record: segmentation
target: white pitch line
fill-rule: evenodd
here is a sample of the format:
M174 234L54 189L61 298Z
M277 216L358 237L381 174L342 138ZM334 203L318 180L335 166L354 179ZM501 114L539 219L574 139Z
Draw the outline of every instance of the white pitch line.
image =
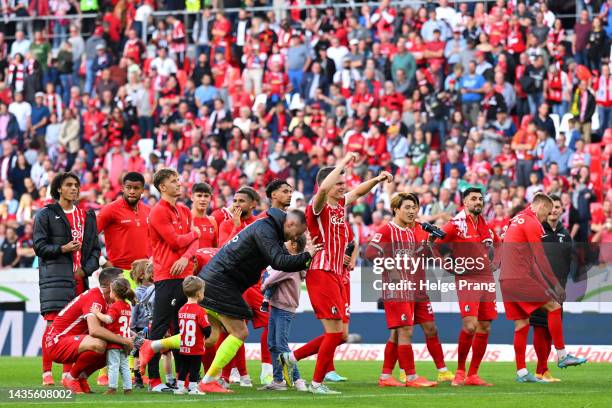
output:
M279 395L263 397L216 397L202 396L191 399L161 399L157 401L161 403L170 402L174 403L193 402L238 402L261 401L277 401L302 400L311 394L305 393L300 393L293 396L279 396ZM425 396L428 398L437 397L484 395L485 394L472 392L418 393L398 393L389 394L347 394L324 396L316 396L312 395L312 399L319 398L322 400L337 399L350 399L381 398L405 396L410 396L414 397ZM96 404L113 405L123 404L156 403L155 397L144 400L125 400L119 401L107 400L103 401L99 400L83 401L81 396L74 401L66 400L65 401L59 400L40 402L34 401L20 401L19 405L56 405L63 402L67 404L74 403L81 405L92 405ZM487 396L503 395L507 396L514 395L576 395L576 392L565 392L551 389L550 392L545 391L541 392L526 391L522 392L490 392L485 395ZM582 394L604 394L604 391L591 390L579 392ZM0 406L15 406L15 402L0 402Z

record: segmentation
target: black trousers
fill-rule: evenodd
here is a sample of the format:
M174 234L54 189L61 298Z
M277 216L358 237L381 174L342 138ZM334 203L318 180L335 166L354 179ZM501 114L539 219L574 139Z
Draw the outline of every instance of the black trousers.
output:
M182 359L182 363L180 371L178 373L178 381L185 381L188 376L190 384L192 383L197 384L200 379L200 367L202 363L202 355L181 355Z
M178 323L178 311L187 301L182 289L182 285L183 279L173 279L160 281L155 283L155 292L153 316L151 331L149 337L152 340L161 340L169 329L172 334L176 334L180 333ZM151 360L148 365L148 373L150 378L160 378L159 367L160 354L156 354ZM182 358L178 350L173 350L176 371L179 372L181 368Z

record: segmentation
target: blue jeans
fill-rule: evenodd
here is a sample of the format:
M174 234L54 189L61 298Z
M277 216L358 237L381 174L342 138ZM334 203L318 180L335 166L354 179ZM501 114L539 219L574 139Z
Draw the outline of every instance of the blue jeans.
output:
M153 137L153 126L154 128L153 118L150 116L139 116L138 118L138 122L140 137L142 139L149 138Z
M569 102L565 101L560 102L562 103L556 104L552 104L552 113L556 114L559 116L560 122L563 117L568 111L569 107Z
M60 76L60 80L62 87L62 101L65 106L68 106L70 102L70 89L72 85L72 74L61 74Z
M271 354L273 367L273 376L275 381L279 382L283 381L282 368L278 361L278 357L282 353L290 351L288 344L288 338L292 323L295 313L290 312L270 306L269 320L268 343L269 350ZM294 381L300 378L300 374L297 365L296 366L293 373L293 379Z
M608 128L612 128L612 107L597 106L598 113L599 119L599 132L603 135Z
M303 72L302 68L297 70L289 70L288 73L288 77L293 87L294 92L299 92L303 76Z
M119 377L121 375L124 390L132 390L131 372L129 367L128 356L124 353L122 349L111 349L107 351L107 362L108 370L109 388L117 389Z
M86 68L85 89L85 93L91 95L93 88L95 80L96 73L95 73L93 68L94 62L94 60L89 60L89 58L86 62Z
M543 97L543 93L542 92L538 92L538 93L528 95L528 102L531 116L535 116L537 114L537 110L540 105L541 105Z
M53 48L57 49L58 48L59 48L62 42L66 40L67 37L68 25L61 25L57 19L53 24L54 26L53 30L54 34L53 43Z

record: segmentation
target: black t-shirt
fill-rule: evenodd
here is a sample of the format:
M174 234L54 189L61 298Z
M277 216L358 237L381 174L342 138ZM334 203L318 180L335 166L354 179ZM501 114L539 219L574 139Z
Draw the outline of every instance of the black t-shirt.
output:
M533 65L529 65L526 70L526 74L533 79L534 83L535 91L534 93L542 92L543 88L543 82L546 76L546 70L543 66L539 68L535 68Z
M10 266L12 262L14 262L17 257L17 242L10 243L6 238L0 247L0 251L2 252L2 266Z

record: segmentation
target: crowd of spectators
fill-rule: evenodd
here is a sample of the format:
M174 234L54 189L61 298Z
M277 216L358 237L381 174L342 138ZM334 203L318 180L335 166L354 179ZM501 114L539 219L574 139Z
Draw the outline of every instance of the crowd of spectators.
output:
M443 224L458 211L461 191L468 186L481 186L486 193L485 216L500 233L515 208L524 204L539 190L561 196L565 210L563 221L575 239L586 242L595 234L598 240L610 241L612 232L610 155L612 148L612 81L609 58L612 35L612 0L592 1L569 24L558 19L544 1L450 2L446 0L399 7L386 0L376 6L308 7L322 2L313 0L224 2L223 6L245 6L237 12L220 11L221 1L186 2L114 1L27 0L2 2L4 18L0 35L0 255L2 267L31 266L34 259L31 236L34 215L48 200L50 181L58 171L71 170L81 178L81 205L97 210L120 195L120 178L126 171L142 171L148 184L143 200L155 205L158 193L151 184L153 171L163 165L179 169L186 203L192 183L208 182L216 191L211 210L230 205L234 191L248 183L263 195L264 185L274 178L288 179L295 188L294 207L304 207L315 190L315 175L321 166L332 165L347 151L359 152L360 160L345 174L349 187L386 169L397 178L350 207L350 222L361 243L390 218L389 200L396 191L418 192L422 200L421 219ZM187 20L172 11L159 18L153 11L186 9L192 13ZM71 19L71 13L97 13L98 19ZM30 24L11 22L9 17L30 15ZM271 5L270 11L249 11L250 6ZM44 24L45 14L67 16ZM267 206L263 198L259 210Z

